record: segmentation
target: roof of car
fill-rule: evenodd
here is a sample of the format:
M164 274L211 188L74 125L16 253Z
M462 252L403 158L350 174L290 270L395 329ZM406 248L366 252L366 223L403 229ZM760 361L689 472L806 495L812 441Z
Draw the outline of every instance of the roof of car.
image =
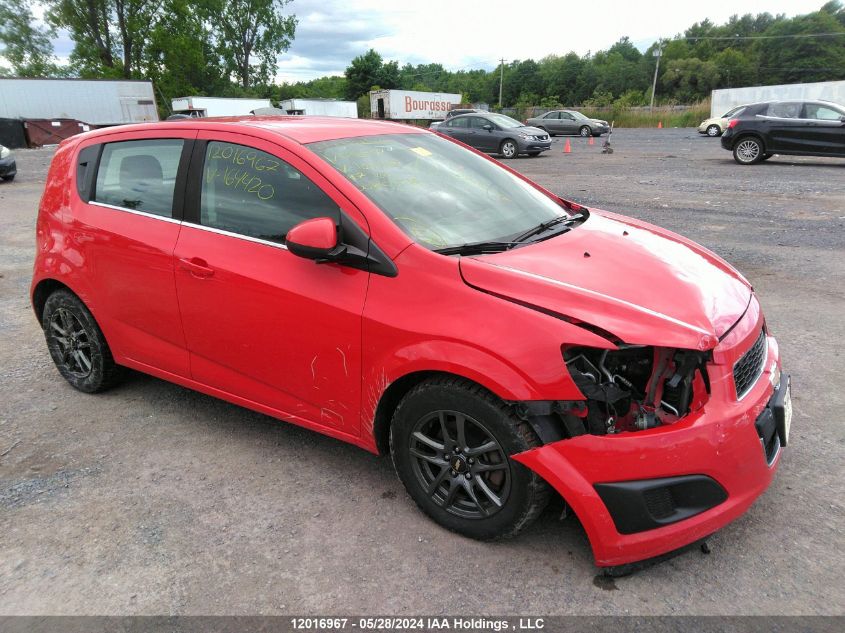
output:
M318 116L266 116L247 115L234 117L206 117L121 126L119 131L148 131L152 129L167 129L171 128L206 130L234 131L238 128L257 128L286 137L303 144L332 139L390 134L430 133L425 129L410 125L386 121ZM94 133L113 131L117 128L106 128Z

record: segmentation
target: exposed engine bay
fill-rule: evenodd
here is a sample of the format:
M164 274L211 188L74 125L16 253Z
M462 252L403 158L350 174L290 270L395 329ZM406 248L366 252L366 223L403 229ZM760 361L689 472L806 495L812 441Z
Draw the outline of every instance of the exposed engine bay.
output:
M563 413L568 436L586 433L601 435L643 430L674 423L688 414L701 408L708 399L710 387L705 366L710 353L646 346L623 346L617 350L572 347L565 350L563 359L576 385L585 397L586 401L566 403Z

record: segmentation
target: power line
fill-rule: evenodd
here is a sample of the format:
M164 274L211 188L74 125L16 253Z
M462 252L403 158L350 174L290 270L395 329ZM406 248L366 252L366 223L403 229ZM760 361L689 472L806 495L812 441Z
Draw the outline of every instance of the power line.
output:
M833 36L845 36L845 31L841 32L825 33L799 34L769 35L739 36L741 35L728 36L686 36L673 39L690 40L696 41L699 40L744 40L767 39L802 38L828 37Z

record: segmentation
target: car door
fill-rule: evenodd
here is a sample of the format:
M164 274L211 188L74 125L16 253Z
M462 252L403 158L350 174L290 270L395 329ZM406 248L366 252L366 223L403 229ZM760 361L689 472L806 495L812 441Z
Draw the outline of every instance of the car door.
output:
M807 122L801 118L803 104L799 102L776 102L768 105L764 115L760 117L763 121L764 141L767 152L773 153L782 152L795 152L806 151L806 134L808 127Z
M489 152L498 150L499 140L498 130L497 126L487 119L475 116L469 118L470 145L482 151ZM491 129L485 129L486 126Z
M529 120L528 125L534 125L534 127L541 127L547 130L550 134L554 134L556 132L556 128L558 121L557 112L547 112L536 120L536 124L532 124Z
M561 134L571 135L577 133L578 125L574 116L570 113L562 110L559 114L560 118L559 129Z
M814 152L841 156L845 156L845 110L841 110L831 105L810 102L804 104L803 118L807 121L808 126L806 135L808 143Z
M297 155L271 142L242 135L201 131L191 160L185 222L176 247L176 285L190 358L191 375L197 382L259 404L292 420L335 430L334 435L359 435L361 320L369 273L332 263L319 264L290 254L283 241L288 230L305 219L329 216L346 226L349 221L366 230L365 218L317 172Z
M469 135L468 118L463 116L455 116L447 121L438 128L438 130L462 142L469 144Z
M559 134L563 134L565 130L563 125L564 121L561 120L561 111L556 111L548 114L549 119L548 120L549 124L546 129L551 133Z
M74 203L69 232L69 243L86 266L86 274L93 290L92 307L118 356L151 368L184 377L188 377L188 358L175 289L173 255L181 225L184 182L195 132L175 129L153 134L119 133L83 147L79 155L78 176L79 201Z

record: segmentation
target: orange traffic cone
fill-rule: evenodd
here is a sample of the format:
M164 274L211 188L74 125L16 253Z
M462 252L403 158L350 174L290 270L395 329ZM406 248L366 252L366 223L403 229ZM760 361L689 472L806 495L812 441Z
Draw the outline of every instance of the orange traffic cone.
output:
M657 128L660 129L662 129L663 125L662 126L662 121L659 121L658 124Z
M571 153L571 147L570 140L566 139L563 152L566 153Z
M591 134L590 138L589 136L588 145L594 145L595 143L594 138Z

